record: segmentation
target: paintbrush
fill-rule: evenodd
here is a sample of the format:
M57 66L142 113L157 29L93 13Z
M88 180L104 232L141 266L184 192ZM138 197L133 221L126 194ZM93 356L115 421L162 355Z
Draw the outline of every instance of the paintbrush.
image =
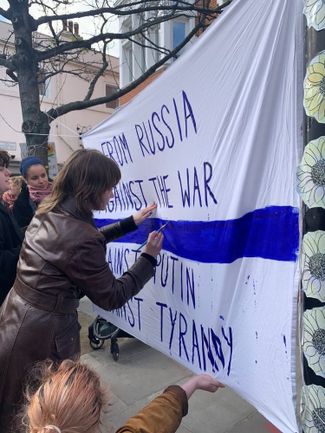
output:
M168 221L160 227L157 231L157 233L159 233L163 230L164 230L167 225L170 222ZM147 243L147 239L145 242L138 247L136 251L138 251L144 247Z

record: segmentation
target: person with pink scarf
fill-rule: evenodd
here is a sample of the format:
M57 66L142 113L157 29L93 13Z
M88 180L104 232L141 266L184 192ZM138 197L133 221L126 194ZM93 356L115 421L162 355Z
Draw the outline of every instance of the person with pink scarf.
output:
M38 157L30 156L23 159L20 166L20 171L26 183L23 184L21 192L14 204L12 211L15 219L20 227L26 229L30 222L38 206L52 191L52 184L49 180L45 167L41 160Z

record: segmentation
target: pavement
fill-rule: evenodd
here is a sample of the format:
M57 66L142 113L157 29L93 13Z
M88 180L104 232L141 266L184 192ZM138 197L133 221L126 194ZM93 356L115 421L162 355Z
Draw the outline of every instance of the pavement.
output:
M95 317L91 304L87 299L82 299L79 311L79 320L82 326L81 337L82 362L86 363L100 375L102 382L108 388L110 399L108 407L104 411L102 422L102 432L113 432L170 384L180 384L193 374L190 371L154 349L136 339L122 338L118 340L120 352L118 361L113 360L110 351L110 340L106 340L103 347L97 351L90 348L88 337L88 326ZM189 400L189 413L182 421L177 433L281 433L273 426L249 404L241 398L228 387L213 394L197 390Z

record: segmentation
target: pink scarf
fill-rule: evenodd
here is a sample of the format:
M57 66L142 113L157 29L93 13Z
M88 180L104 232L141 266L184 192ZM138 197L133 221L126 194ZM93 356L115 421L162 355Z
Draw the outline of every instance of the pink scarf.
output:
M36 188L29 185L28 186L29 193L31 200L37 204L41 203L47 196L51 194L52 190L52 183L49 182L47 187L44 189Z
M18 196L13 195L9 190L5 192L4 192L2 196L3 201L4 201L9 209L12 209L15 201L16 200Z

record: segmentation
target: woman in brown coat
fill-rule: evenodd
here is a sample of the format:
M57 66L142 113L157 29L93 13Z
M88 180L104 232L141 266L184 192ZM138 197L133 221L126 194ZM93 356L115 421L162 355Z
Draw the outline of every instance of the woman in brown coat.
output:
M156 257L161 249L163 237L160 233L154 232L150 233L146 247L137 261L119 278L114 277L106 261L106 243L132 230L150 215L155 206L150 206L131 217L97 231L92 221L92 210L103 210L112 196L112 188L119 182L121 174L118 166L111 160L96 150L81 150L74 153L67 162L55 180L52 195L42 203L27 230L18 263L16 280L0 311L0 432L9 433L12 414L14 413L21 398L24 378L34 363L48 358L56 362L78 358L80 352L79 329L77 310L80 296L86 295L97 305L107 310L111 310L121 307L132 297L137 294L153 275L156 262Z

